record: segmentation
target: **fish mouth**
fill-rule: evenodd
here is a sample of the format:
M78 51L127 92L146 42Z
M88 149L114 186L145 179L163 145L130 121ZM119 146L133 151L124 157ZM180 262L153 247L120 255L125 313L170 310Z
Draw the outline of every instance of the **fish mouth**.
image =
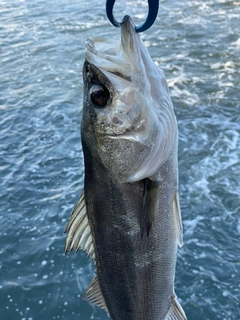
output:
M121 44L125 51L127 48L128 52L126 53L130 53L130 51L136 55L136 53L139 57L138 42L139 36L136 32L134 23L130 16L126 15L123 18L121 24L120 22L121 28Z
M124 16L120 24L121 32L121 39L109 39L97 37L88 38L85 43L86 47L86 60L100 69L106 76L111 78L116 77L120 80L124 80L128 82L133 82L133 74L138 70L142 68L141 60L141 56L139 48L139 45L141 41L139 36L136 32L134 23L130 16Z

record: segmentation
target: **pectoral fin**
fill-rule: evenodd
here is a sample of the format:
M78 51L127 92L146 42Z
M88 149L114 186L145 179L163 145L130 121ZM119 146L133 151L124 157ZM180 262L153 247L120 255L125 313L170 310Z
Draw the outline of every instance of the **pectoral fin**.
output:
M82 194L77 204L74 209L71 217L68 223L64 232L68 234L66 239L64 253L69 252L74 249L76 251L80 249L87 252L90 257L95 261L95 256L93 240L86 209L84 194L84 189Z
M173 200L173 212L175 224L175 228L177 237L177 242L180 248L183 244L183 232L182 223L180 207L179 202L178 192L176 193L175 194Z
M144 186L143 197L142 208L140 216L140 227L141 237L142 239L145 231L146 230L148 236L153 223L155 218L158 207L159 201L159 184L156 182L148 178L147 178L143 180Z

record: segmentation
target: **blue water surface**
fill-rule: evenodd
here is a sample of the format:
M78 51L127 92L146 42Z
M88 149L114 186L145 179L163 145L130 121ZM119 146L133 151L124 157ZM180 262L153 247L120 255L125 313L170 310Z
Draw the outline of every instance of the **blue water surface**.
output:
M2 0L0 4L0 164L1 171L0 194L0 320L109 319L105 312L80 298L93 277L94 267L84 252L78 252L63 256L65 236L63 232L83 186L84 169L80 141L80 129L82 94L82 65L84 61L84 41L90 36L119 37L119 30L111 25L105 15L105 1L61 0ZM240 1L212 0L177 1L169 0L160 2L159 15L153 27L141 35L155 63L163 69L168 80L179 126L179 154L180 198L184 231L184 246L179 250L175 282L176 292L189 320L240 320L240 161ZM147 13L147 0L127 1L116 1L115 16L119 21L124 14L130 14L138 26L144 21Z

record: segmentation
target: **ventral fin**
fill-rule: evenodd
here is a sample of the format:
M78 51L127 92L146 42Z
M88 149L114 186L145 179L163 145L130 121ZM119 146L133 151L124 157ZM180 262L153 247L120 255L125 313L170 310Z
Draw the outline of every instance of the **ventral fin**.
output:
M175 224L176 233L177 237L177 242L180 248L183 244L183 232L182 223L180 207L179 203L179 199L178 192L176 192L173 199L173 213Z
M176 295L175 297L173 297L170 309L169 310L166 317L165 316L165 320L187 320L187 318L184 311L181 306L177 299Z
M84 194L84 189L82 194L74 209L71 217L66 227L64 233L68 233L65 244L64 252L65 254L73 250L77 250L81 249L86 252L90 257L92 259L95 261L95 256L93 240L88 218L87 213Z
M145 230L148 236L155 218L157 210L158 210L159 198L159 186L158 182L154 181L153 182L150 178L146 178L142 180L144 184L143 196L142 209L140 215L140 229L141 237L142 239L144 234Z
M102 293L97 276L95 276L86 292L82 295L82 298L94 304L103 309L108 313L109 313L103 296Z

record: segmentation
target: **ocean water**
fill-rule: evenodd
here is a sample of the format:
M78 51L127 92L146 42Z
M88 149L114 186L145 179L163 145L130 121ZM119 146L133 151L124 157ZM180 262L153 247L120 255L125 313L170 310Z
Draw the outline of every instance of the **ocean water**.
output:
M0 192L0 320L109 319L105 312L79 298L93 278L94 267L85 253L79 251L63 256L65 237L63 232L83 187L84 168L80 140L80 127L82 95L82 65L84 61L84 40L92 36L119 37L119 30L111 25L105 16L105 1L61 0L2 0L0 4L0 164L1 171ZM161 1L158 17L153 27L141 35L155 63L163 69L167 78L179 126L179 153L180 199L184 231L184 245L178 252L175 286L176 292L189 320L240 320L240 138L240 2L221 0ZM143 22L147 13L147 1L119 1L115 5L115 15L119 21L125 13L131 15L137 25Z

